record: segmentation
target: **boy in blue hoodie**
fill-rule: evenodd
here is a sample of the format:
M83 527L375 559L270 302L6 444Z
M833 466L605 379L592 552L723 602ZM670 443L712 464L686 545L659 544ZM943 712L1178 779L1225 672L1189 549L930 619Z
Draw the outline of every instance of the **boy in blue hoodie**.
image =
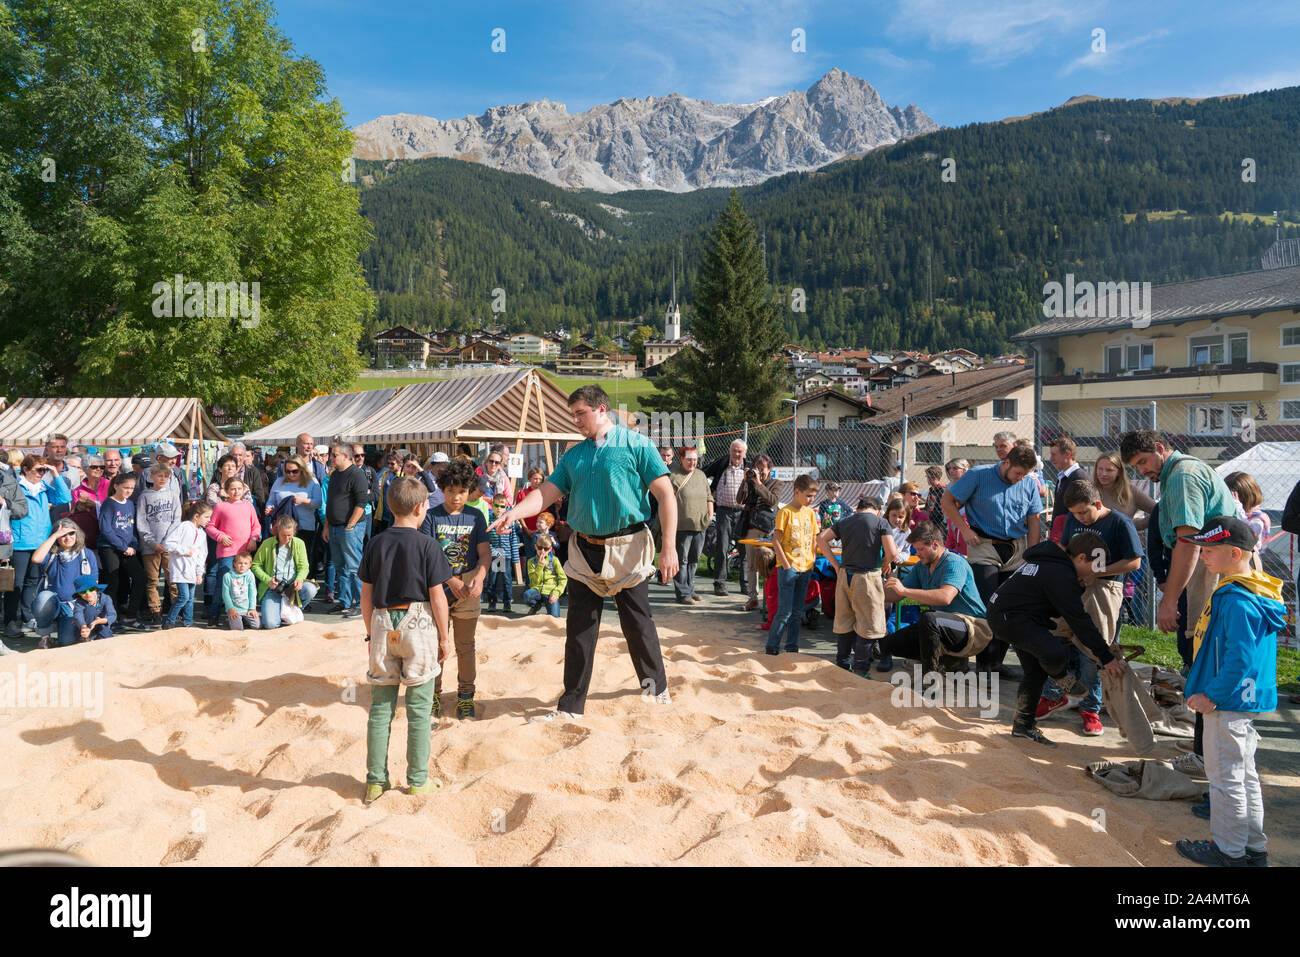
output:
M1210 841L1178 841L1175 848L1186 858L1208 866L1267 866L1267 840L1263 830L1262 792L1254 761L1258 738L1252 715L1275 710L1277 702L1275 634L1285 625L1285 607L1281 600L1281 580L1252 569L1251 556L1258 539L1248 524L1232 515L1211 519L1199 533L1181 540L1200 547L1200 561L1220 579L1200 614L1192 639L1193 660L1184 691L1187 706L1203 716L1205 772L1210 785Z

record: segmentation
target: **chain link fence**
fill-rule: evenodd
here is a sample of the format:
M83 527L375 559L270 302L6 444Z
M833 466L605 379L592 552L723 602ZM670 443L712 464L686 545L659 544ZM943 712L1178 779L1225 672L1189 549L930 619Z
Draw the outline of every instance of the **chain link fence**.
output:
M1076 442L1078 463L1092 479L1099 460L1118 453L1122 434L1137 427L1163 430L1173 447L1205 461L1225 478L1238 471L1250 476L1259 490L1258 512L1267 517L1268 531L1259 547L1264 571L1282 580L1289 618L1284 643L1296 647L1297 579L1300 563L1296 537L1280 528L1283 509L1300 476L1300 426L1269 424L1252 404L1162 400L1101 407L1088 411L1034 410L1032 400L1001 399L948 415L886 414L860 417L845 405L845 415L838 418L822 409L798 409L798 428L793 417L770 423L699 423L702 464L726 454L733 439L745 440L750 456L769 455L781 484L781 501L789 501L793 475L805 471L817 476L823 487L814 506L824 499L826 481L841 483L840 499L853 504L861 494L885 495L901 481L915 482L925 494L932 484L926 470L963 458L970 467L997 462L993 438L1001 432L1031 441L1042 462L1039 474L1045 511L1049 516L1059 476L1050 461L1050 442L1059 436L1068 436ZM1129 576L1122 622L1152 628L1161 592L1145 556L1140 571ZM1134 500L1160 500L1160 487L1128 467L1124 472ZM1130 505L1143 545L1148 541L1146 511Z

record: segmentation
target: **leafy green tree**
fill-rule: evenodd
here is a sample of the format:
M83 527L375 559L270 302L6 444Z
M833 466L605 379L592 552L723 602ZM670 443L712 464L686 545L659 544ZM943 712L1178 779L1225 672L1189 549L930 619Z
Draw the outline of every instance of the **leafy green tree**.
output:
M360 366L357 345L374 304L358 260L371 238L354 188L345 178L353 141L337 101L327 98L322 70L312 60L295 57L289 41L272 25L273 9L266 0L79 0L32 0L0 10L0 153L10 158L0 176L0 236L7 251L0 264L0 337L6 344L0 366L8 394L193 395L247 418L282 414L314 393L349 388ZM183 276L180 315L169 288ZM244 283L244 300L223 299Z
M639 325L632 333L629 338L631 345L639 363L645 363L645 350L644 345L646 341L654 338L655 334L655 330L648 325Z
M782 398L788 391L788 377L779 350L786 336L770 300L754 226L746 214L738 193L733 191L706 245L695 289L693 331L700 350L684 349L655 382L656 393L644 400L655 410L703 412L707 421L720 423L765 422L778 418Z

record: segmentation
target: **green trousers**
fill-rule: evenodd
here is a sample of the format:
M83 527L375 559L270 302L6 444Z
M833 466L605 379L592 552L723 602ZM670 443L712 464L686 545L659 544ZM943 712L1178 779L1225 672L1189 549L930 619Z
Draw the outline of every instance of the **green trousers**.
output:
M406 690L407 742L407 767L406 784L413 786L423 785L427 782L430 752L431 720L434 686L432 680L418 686L408 686ZM367 784L389 784L390 780L387 770L387 762L392 720L396 713L399 685L373 685L367 732Z
M427 783L430 752L431 720L434 685L432 680L418 686L406 686L407 734L407 786L418 786ZM396 711L400 685L372 685L367 734L367 784L390 784L387 762L392 720ZM404 612L395 611L392 615L395 627L399 624Z

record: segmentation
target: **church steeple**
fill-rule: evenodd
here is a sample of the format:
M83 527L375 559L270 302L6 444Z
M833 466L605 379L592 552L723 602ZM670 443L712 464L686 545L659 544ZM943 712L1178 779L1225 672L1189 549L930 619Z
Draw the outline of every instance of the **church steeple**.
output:
M674 258L672 278L672 295L665 316L665 341L672 342L677 341L681 335L681 314L676 298L675 260Z

